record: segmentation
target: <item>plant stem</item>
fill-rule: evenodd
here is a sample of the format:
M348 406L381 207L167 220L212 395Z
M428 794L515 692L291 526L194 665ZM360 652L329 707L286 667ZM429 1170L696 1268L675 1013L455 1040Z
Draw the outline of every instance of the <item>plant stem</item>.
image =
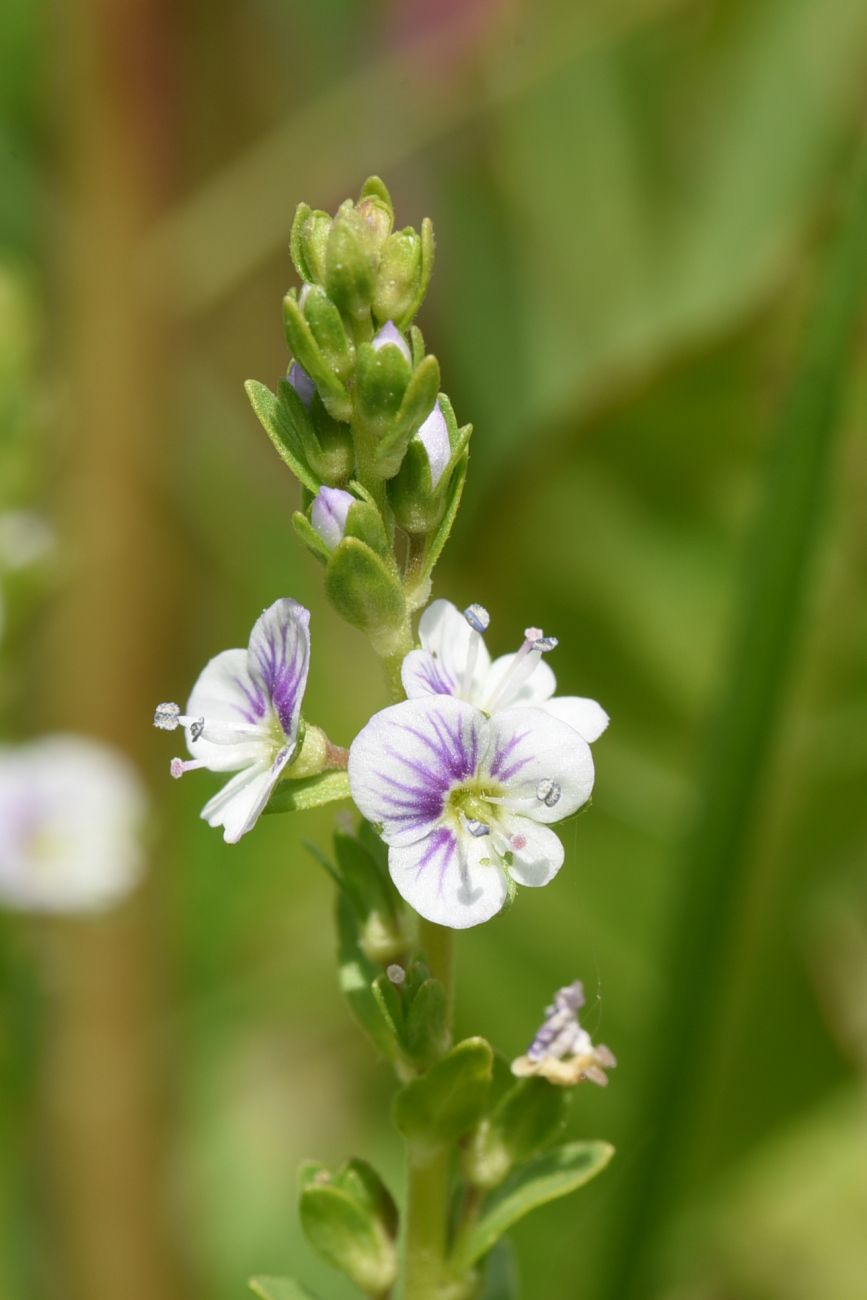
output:
M422 1152L407 1142L408 1173L404 1257L403 1300L434 1300L445 1292L444 1264L446 1259L449 1195L450 1148L446 1146ZM419 928L419 949L425 954L432 977L439 979L446 991L450 1042L454 997L454 938L452 930L422 919Z

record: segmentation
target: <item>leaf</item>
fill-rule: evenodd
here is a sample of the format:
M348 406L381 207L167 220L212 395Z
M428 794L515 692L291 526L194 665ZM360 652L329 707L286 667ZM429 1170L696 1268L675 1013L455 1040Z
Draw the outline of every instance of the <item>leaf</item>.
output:
M467 1039L458 1044L422 1077L409 1083L396 1095L393 1110L395 1123L401 1133L411 1141L429 1145L453 1141L469 1131L478 1120L483 1112L491 1077L493 1051L486 1040L477 1037Z
M265 813L281 813L305 810L325 804L350 797L349 781L347 772L341 770L325 772L312 776L295 780L286 778L277 785L265 809Z
M326 591L335 608L347 622L369 633L373 633L398 626L405 616L405 603L400 581L390 567L369 546L352 537L344 537L333 553L326 569Z
M460 503L466 478L468 463L468 452L455 468L450 486L448 503L444 516L430 545L425 558L423 576L428 578L435 566L452 530Z
M339 983L355 1018L387 1059L396 1060L400 1058L400 1046L383 1014L373 990L374 983L381 971L363 952L359 943L357 918L348 897L341 891L338 895L336 909L338 937Z
M281 458L305 487L315 494L320 486L319 481L297 453L297 440L285 407L268 387L257 380L248 380L245 384L245 390L255 413Z
M428 978L421 985L410 1003L405 1022L405 1039L408 1053L421 1067L426 1067L436 1060L446 1048L449 1036L448 1015L448 998L444 987L440 981Z
M317 1296L293 1279L260 1276L251 1278L248 1283L249 1289L261 1300L318 1300Z
M388 1290L394 1283L397 1267L394 1246L370 1205L359 1200L347 1189L332 1183L308 1184L302 1188L299 1200L299 1211L302 1228L311 1246L331 1265L347 1274L362 1292L378 1294Z
M449 1263L458 1274L468 1271L476 1261L484 1256L504 1233L523 1217L540 1206L577 1190L605 1168L614 1153L614 1148L604 1142L573 1142L537 1157L518 1170L489 1201L477 1222L456 1241Z

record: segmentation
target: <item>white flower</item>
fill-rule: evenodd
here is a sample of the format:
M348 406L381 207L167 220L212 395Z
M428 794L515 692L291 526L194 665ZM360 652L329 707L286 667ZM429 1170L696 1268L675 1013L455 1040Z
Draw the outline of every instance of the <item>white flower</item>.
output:
M265 610L252 628L248 648L222 651L205 666L194 687L183 715L175 704L160 705L155 712L154 725L167 731L183 724L192 761L172 760L171 771L176 778L195 768L238 773L203 807L202 816L211 826L223 826L225 842L234 843L256 823L280 777L298 750L301 705L309 669L309 611L292 599L284 597Z
M538 1075L559 1086L572 1086L585 1079L605 1087L609 1083L604 1070L616 1067L617 1061L610 1049L602 1044L595 1046L589 1034L579 1023L578 1014L585 1001L582 982L576 981L556 992L553 1002L545 1011L546 1018L536 1035L526 1054L512 1063L512 1073L519 1077Z
M514 885L540 886L549 883L562 865L565 850L549 825L574 813L591 795L594 772L589 746L570 726L538 709L523 707L502 711L489 718L470 703L445 695L431 695L399 703L376 714L351 744L349 759L349 780L353 798L363 815L376 826L389 849L389 871L399 892L416 911L429 920L458 930L486 921L503 907Z
M0 747L0 901L21 910L56 912L97 911L117 902L137 883L145 866L141 835L146 813L146 801L142 781L125 756L108 745L77 735L54 735L22 745Z
M436 600L423 612L419 624L421 647L406 655L401 669L404 688L409 698L448 694L467 701L489 714L522 706L536 707L572 726L590 744L608 727L608 715L596 701L580 697L554 697L556 678L542 656L558 644L555 638L545 637L539 628L527 628L522 646L516 653L503 655L492 662L482 636L489 623L487 612L479 605L471 605L463 615L449 600Z
M312 504L310 518L312 526L331 551L343 540L349 510L356 502L357 498L343 489L321 486Z

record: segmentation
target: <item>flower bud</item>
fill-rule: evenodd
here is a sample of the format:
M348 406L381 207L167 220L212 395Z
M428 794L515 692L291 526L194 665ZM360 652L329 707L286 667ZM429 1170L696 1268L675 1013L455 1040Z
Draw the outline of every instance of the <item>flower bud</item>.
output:
M418 232L409 227L391 234L383 244L376 279L373 301L374 316L378 321L393 320L406 325L416 313L426 292L432 268L433 252L432 229L427 223L428 245Z
M347 515L356 498L350 493L341 489L322 486L312 504L310 519L312 526L329 550L333 550L343 538L346 528Z
M445 475L453 454L452 440L441 403L437 402L410 442L398 473L389 483L389 499L399 525L409 534L425 534L436 528L444 513L450 476ZM456 441L459 436L455 429L454 436Z
M392 345L398 348L408 363L412 364L412 357L410 349L404 337L391 320L387 320L371 341L372 348L377 351L386 346Z
M325 284L329 297L344 317L361 324L369 314L373 291L373 264L376 260L369 251L369 232L362 217L357 214L350 200L340 207L330 231L326 253Z
M331 217L323 211L311 210L308 205L302 203L297 207L290 238L290 252L298 273L306 283L323 284L325 277L325 257L328 238L332 223Z
M293 361L288 372L287 381L295 390L305 407L309 409L316 390L314 382L308 373L298 363Z

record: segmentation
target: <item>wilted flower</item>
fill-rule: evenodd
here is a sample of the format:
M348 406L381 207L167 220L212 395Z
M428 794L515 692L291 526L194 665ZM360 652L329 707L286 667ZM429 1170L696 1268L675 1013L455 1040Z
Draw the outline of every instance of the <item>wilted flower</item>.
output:
M556 678L542 655L556 647L557 639L545 636L539 628L527 628L522 646L516 653L503 655L492 662L483 638L489 622L487 613L481 605L470 605L463 615L450 601L440 599L433 602L422 614L419 624L421 647L407 654L402 665L402 683L410 699L433 695L450 695L468 701L489 714L522 706L538 708L572 726L589 744L596 740L608 725L608 715L595 700L579 697L554 697Z
M232 844L252 828L265 807L274 788L299 749L301 705L307 678L310 652L309 611L290 598L282 598L265 610L253 627L248 648L222 651L207 664L195 684L183 715L176 704L159 705L153 723L166 731L183 725L192 760L172 759L171 772L176 778L195 768L238 773L203 807L202 816L211 826L224 826L224 839Z
M551 1005L545 1009L546 1018L536 1035L526 1054L512 1063L512 1073L519 1077L538 1075L559 1086L572 1086L585 1079L605 1087L608 1081L605 1070L616 1067L616 1058L606 1045L594 1046L589 1034L578 1022L578 1013L585 1001L582 982L576 981L557 992Z
M364 816L377 826L389 850L389 871L399 892L422 917L452 928L466 928L487 920L502 908L515 884L539 886L549 883L562 864L565 851L550 825L574 813L591 795L594 772L589 746L570 726L536 708L509 709L489 717L467 702L440 694L408 700L377 713L352 743L349 759L349 779L353 798Z
M52 912L99 911L118 901L138 882L145 864L141 837L146 811L145 793L139 775L122 753L103 743L78 735L54 735L25 744L0 746L0 901L16 909Z

